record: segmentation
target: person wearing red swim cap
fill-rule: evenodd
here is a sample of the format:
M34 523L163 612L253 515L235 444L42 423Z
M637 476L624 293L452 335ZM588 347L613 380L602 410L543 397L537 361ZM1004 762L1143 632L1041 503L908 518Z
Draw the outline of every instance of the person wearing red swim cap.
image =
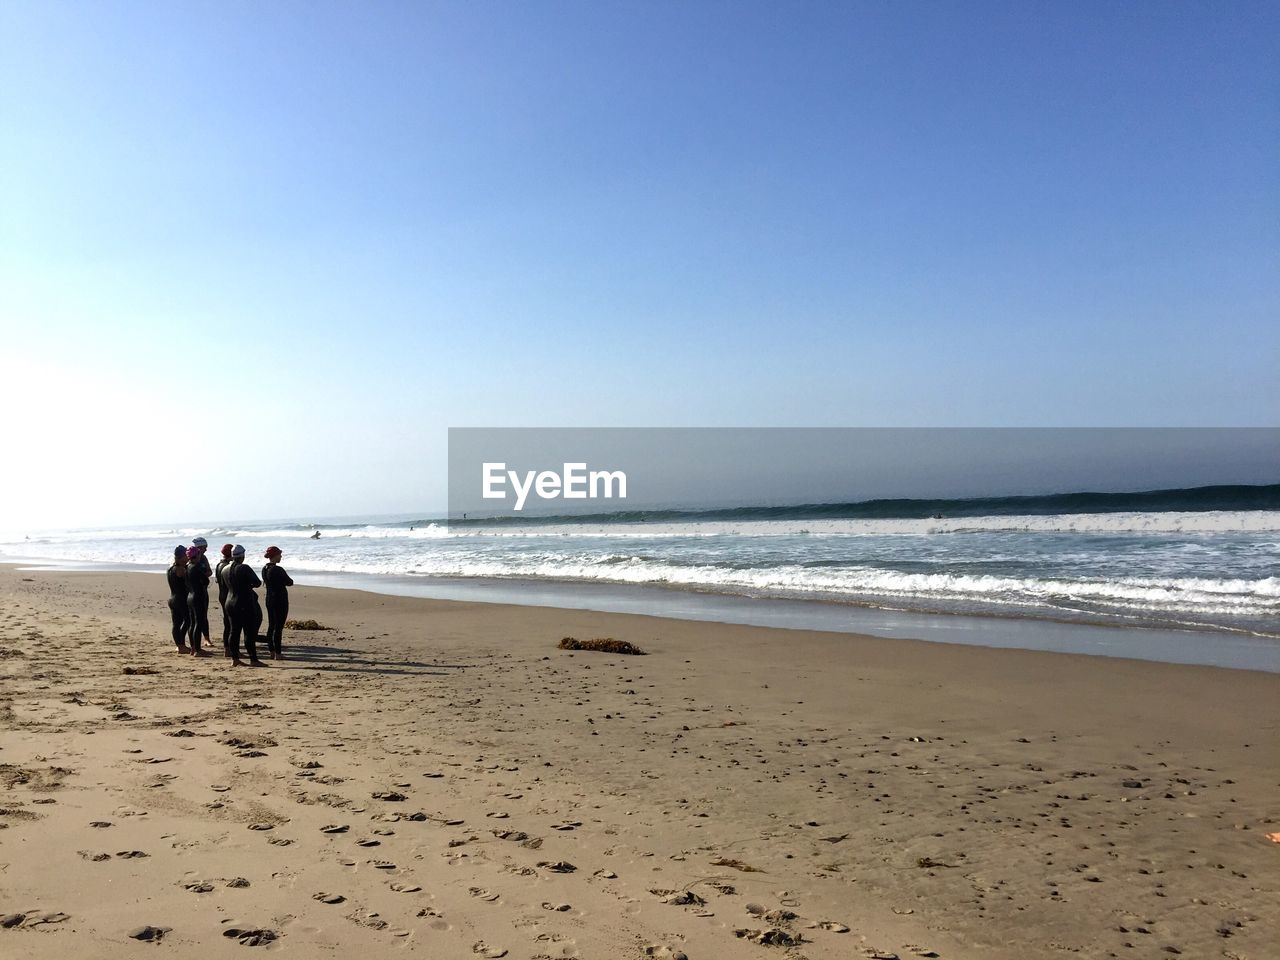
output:
M262 580L266 588L265 596L268 620L267 640L272 660L283 660L282 645L282 632L288 616L289 605L288 588L295 583L279 564L282 554L281 550L273 544L263 555L268 561L262 570Z

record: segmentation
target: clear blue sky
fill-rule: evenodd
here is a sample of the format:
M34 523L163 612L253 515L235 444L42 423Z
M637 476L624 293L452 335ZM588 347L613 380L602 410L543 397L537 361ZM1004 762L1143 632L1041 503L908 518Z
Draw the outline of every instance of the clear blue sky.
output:
M0 479L0 528L18 521L81 523L410 510L443 505L445 428L471 425L1273 425L1280 415L1280 6L1261 3L173 3L4 2L0 10L0 371L9 389L6 445L22 462Z

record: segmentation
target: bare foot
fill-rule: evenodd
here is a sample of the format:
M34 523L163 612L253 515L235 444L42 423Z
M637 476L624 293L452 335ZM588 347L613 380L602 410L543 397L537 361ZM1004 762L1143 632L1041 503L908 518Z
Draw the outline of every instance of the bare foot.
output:
M267 665L259 659L254 658L249 661L249 665L253 667L264 667Z
M245 666L245 662L237 657L233 659L232 667L238 667Z

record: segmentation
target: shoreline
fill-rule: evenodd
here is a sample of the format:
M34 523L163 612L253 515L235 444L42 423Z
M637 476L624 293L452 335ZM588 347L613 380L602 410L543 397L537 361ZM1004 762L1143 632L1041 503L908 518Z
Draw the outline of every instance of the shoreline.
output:
M232 670L222 658L198 660L173 654L162 593L149 573L23 573L0 566L0 771L0 914L31 916L0 934L0 949L20 958L113 957L137 949L128 934L143 925L169 928L161 947L179 957L241 957L229 930L268 930L280 938L266 947L314 957L398 951L435 958L583 958L737 960L763 950L736 931L800 938L809 960L886 955L992 960L1126 953L1126 944L1200 957L1220 955L1224 923L1237 956L1262 959L1280 929L1280 861L1265 834L1274 830L1276 674L551 608L405 598L332 588L294 588L291 616L317 619L333 630L285 633L286 661L258 670ZM638 658L555 649L561 636L629 639L649 654Z
M1269 634L1219 628L1210 630L1139 623L1113 623L963 611L913 611L811 598L760 597L675 588L662 585L491 578L456 578L305 570L294 574L299 585L330 589L350 589L385 596L655 616L689 621L804 630L1002 649L1029 650L1280 673L1280 639ZM0 566L39 572L82 573L163 573L163 567L102 563L5 560Z

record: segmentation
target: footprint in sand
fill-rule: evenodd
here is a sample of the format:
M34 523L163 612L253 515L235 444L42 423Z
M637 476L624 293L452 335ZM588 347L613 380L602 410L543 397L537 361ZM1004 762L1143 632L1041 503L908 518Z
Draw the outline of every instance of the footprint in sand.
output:
M112 822L104 821L92 821L88 826L95 828L107 828L113 826Z
M851 930L847 925L834 921L827 920L818 922L815 926L816 928L838 933L847 933Z
M279 846L286 846L290 845L294 842L292 839L281 837L274 837L269 839L269 843Z
M473 952L481 956L495 959L505 957L508 952L506 949L490 946L483 941L477 941L473 946Z
M470 887L468 891L470 895L478 899L488 902L496 902L499 898L499 894L491 892L483 888L477 887Z
M553 825L552 829L559 831L571 831L582 826L582 822L566 822L561 824Z
M554 862L544 861L540 861L536 865L556 873L571 873L577 870L576 866L566 861L558 861Z
M160 942L164 937L173 928L167 927L160 927L145 925L133 929L128 934L129 937L136 940L150 942Z
M212 884L207 882L199 881L186 884L184 884L184 889L194 893L201 894L211 892L214 888Z
M395 835L395 831L387 828L373 829L371 832L376 836L390 837Z
M339 834L347 832L350 826L346 825L342 825L330 824L321 827L320 829L322 833L331 834Z
M254 831L268 831L274 829L274 825L269 823L261 822L248 825L248 829Z
M332 905L342 903L346 900L345 896L338 894L331 894L320 892L313 895L312 899L316 900L323 903Z
M235 939L242 945L249 946L256 946L268 944L279 938L277 931L263 928L246 928L234 927L223 931L223 936Z
M389 885L391 890L395 892L406 893L413 893L422 891L421 886L412 883L394 882Z
M393 862L380 860L371 860L367 862L377 869L388 870L392 870L396 869L396 865Z
M362 838L356 841L357 846L368 848L380 846L381 841L370 838Z
M28 911L20 913L12 914L0 918L0 927L9 928L20 926L25 929L32 928L47 924L59 923L69 919L69 915L59 911L47 912Z
M567 903L553 904L549 902L543 902L541 906L547 910L559 912L566 912L571 909L571 905Z
M102 862L111 859L111 855L105 852L93 853L89 851L82 850L77 852L82 858L93 862Z
M230 879L226 883L227 888L246 888L250 886L250 881L242 877L238 877Z
M131 850L127 851L121 851L116 854L117 858L128 859L148 858L150 855L143 851L137 850Z

